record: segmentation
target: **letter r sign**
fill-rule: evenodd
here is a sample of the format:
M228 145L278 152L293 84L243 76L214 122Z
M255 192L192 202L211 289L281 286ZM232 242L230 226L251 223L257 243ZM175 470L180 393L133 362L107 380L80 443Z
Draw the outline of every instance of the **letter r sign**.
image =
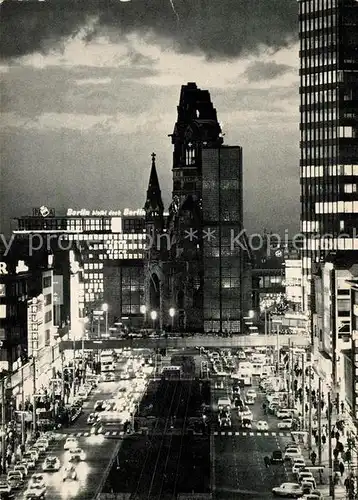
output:
M0 275L4 275L8 274L7 267L6 263L4 262L0 262Z

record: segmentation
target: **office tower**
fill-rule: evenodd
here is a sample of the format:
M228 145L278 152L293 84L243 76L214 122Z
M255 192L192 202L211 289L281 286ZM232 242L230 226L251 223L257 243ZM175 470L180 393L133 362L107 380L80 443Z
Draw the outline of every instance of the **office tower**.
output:
M243 281L246 253L242 246L245 240L238 237L243 228L242 179L242 148L238 146L222 146L214 149L208 148L202 149L202 197L203 219L203 287L204 331L230 331L239 332L245 304L247 309L247 302L249 297L245 296Z
M301 229L305 236L303 259L305 309L309 303L311 270L312 263L321 261L329 250L351 251L358 248L358 238L356 234L358 227L358 19L358 2L354 0L299 0L300 39L300 69L301 157L300 166L301 188Z

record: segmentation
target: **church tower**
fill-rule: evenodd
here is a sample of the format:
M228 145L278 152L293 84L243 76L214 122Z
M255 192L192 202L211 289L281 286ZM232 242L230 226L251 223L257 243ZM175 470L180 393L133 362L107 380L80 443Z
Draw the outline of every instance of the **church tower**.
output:
M156 167L156 154L152 153L152 163L147 192L146 201L144 206L145 214L145 219L146 239L145 243L146 249L146 262L144 291L145 295L145 323L149 326L162 329L163 327L164 304L163 299L165 284L165 275L161 261L165 260L162 248L163 244L164 220L164 207ZM155 312L155 318L152 317Z

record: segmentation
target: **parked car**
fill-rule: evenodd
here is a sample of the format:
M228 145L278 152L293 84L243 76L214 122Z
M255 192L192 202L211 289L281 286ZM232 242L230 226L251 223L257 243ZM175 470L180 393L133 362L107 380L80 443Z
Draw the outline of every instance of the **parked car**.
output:
M292 469L292 474L297 474L301 471L300 470L306 466L304 458L298 458L294 460L294 461Z
M23 464L16 464L13 469L14 471L18 471L22 473L23 478L24 478L28 475L28 471L27 467Z
M11 488L8 482L4 481L3 481L1 482L0 483L0 493L11 493Z
M277 409L276 414L276 416L280 419L284 419L291 418L292 416L292 412L290 410L279 408L281 409Z
M16 489L20 488L23 484L23 477L20 471L9 471L7 475L7 481L10 486L12 489Z
M299 498L303 493L302 487L298 484L296 483L292 483L286 482L288 483L283 483L279 486L272 489L272 492L274 496L278 496L288 498Z
M30 452L29 451L25 451L22 456L23 460L25 460L29 469L31 469L35 468L36 464L36 460L34 455Z
M90 413L87 419L87 424L91 425L95 423L97 421L98 417L99 416L95 413Z
M293 422L292 418L285 418L285 419L279 422L278 424L278 428L281 429L291 429L292 427Z
M33 486L28 486L24 493L24 497L27 499L41 499L45 498L46 490L45 486L43 485L31 485Z
M43 474L39 473L33 473L31 477L29 482L29 486L32 485L42 485L46 486L45 482L45 478Z
M290 460L293 458L302 456L301 455L301 451L299 448L295 447L290 447L288 448L287 448L284 454L284 460Z

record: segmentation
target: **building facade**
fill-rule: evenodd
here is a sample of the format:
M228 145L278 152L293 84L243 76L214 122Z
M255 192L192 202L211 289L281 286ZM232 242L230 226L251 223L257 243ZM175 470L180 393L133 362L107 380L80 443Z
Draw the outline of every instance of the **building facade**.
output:
M84 269L83 278L83 286L84 302L87 313L95 309L100 309L104 301L104 265L110 261L140 260L144 258L145 237L146 239L143 209L135 210L127 209L121 210L100 210L76 209L69 208L64 216L56 216L54 210L44 211L45 217L36 208L35 215L17 218L18 228L12 232L17 236L32 236L33 243L37 246L56 246L65 251L72 249L80 251Z
M300 162L301 180L301 229L305 236L305 247L303 253L304 286L305 308L310 304L308 298L311 293L311 262L317 262L330 250L350 251L358 248L358 239L356 233L358 226L358 193L357 189L358 177L358 3L354 0L299 0L300 35L300 68L301 158Z

